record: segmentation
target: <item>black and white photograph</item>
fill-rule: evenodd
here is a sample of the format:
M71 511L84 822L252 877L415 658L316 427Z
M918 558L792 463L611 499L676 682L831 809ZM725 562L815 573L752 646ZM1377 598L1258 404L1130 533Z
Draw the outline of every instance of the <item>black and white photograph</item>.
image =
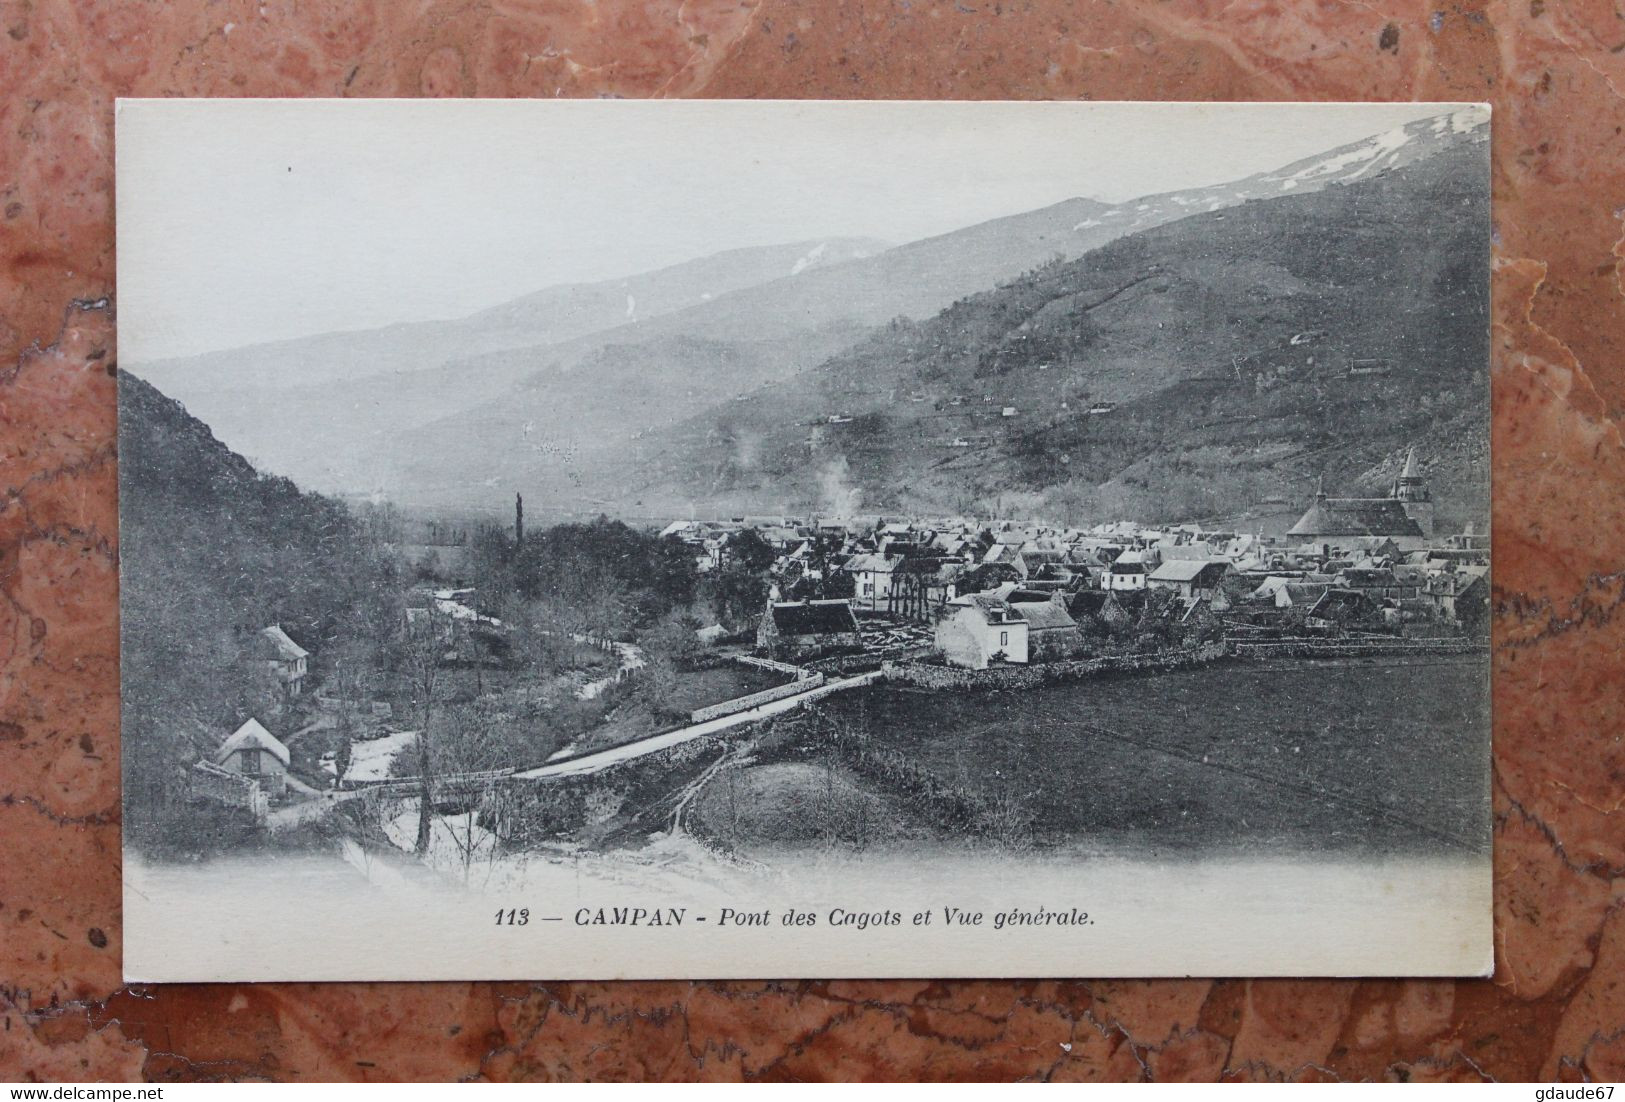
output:
M116 142L125 977L132 981L890 977L1483 975L1491 968L1489 355L1490 117L1486 105L1010 102L121 100Z

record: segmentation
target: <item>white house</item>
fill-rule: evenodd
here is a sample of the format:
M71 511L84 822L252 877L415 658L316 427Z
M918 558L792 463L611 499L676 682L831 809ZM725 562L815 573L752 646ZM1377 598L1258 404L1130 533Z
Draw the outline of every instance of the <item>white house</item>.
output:
M972 594L959 597L945 606L935 628L935 646L949 664L970 669L985 669L997 659L1014 664L1027 664L1029 624L1003 600L984 594Z
M1124 551L1101 575L1102 588L1112 590L1136 590L1146 588L1147 571L1142 554L1136 551Z
M846 563L844 569L854 577L854 607L873 611L887 608L889 604L894 574L899 564L903 561L901 557L878 554L856 555Z

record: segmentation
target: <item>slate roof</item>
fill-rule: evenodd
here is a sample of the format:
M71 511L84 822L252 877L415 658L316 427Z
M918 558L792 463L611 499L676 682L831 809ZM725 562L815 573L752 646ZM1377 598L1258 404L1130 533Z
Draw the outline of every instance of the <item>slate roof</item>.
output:
M1065 558L1065 553L1057 550L1037 549L1039 550L1028 550L1020 552L1020 557L1030 570L1035 566L1042 566L1062 563Z
M989 623L1001 623L1024 622L1022 616L1014 610L1000 597L984 593L966 595L955 600L950 604L973 607L982 612Z
M787 636L800 636L857 633L859 628L849 602L842 600L776 603L772 607L773 624L781 634Z
M267 731L256 719L250 718L241 725L221 746L215 755L215 762L222 765L235 752L246 749L257 749L269 751L285 766L289 765L290 753L286 746Z
M1483 575L1459 572L1457 573L1442 573L1429 579L1426 586L1426 593L1437 596L1460 596L1476 586L1484 583Z
M1164 562L1172 560L1192 560L1204 562L1214 559L1213 547L1210 543L1203 541L1186 544L1168 544L1158 543L1157 550Z
M1403 501L1389 498L1318 498L1287 534L1301 537L1378 536L1422 537L1424 533L1417 522L1405 513Z
M1349 568L1342 571L1340 576L1342 585L1349 588L1390 588L1411 583L1401 582L1391 570L1381 569Z
M892 573L903 560L878 554L856 555L847 561L843 568L850 573L863 572Z
M1187 582L1195 581L1212 567L1214 576L1223 573L1227 566L1225 562L1202 559L1173 559L1163 563L1149 575L1149 580L1158 581Z
M278 624L262 629L258 634L258 649L264 658L285 661L294 661L308 656L308 652L292 640Z
M1077 627L1076 623L1061 605L1050 601L1024 602L1014 606L1012 610L1028 623L1031 630L1038 631L1072 629Z

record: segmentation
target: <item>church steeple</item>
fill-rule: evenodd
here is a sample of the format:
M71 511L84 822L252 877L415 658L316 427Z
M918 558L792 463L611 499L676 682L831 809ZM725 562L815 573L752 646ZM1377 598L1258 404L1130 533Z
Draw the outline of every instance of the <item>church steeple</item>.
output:
M1434 507L1427 481L1421 473L1414 446L1408 450L1406 461L1401 474L1394 484L1392 497L1402 503L1405 513L1415 521L1425 536L1432 537L1434 529Z
M1414 446L1408 450L1407 458L1402 472L1394 486L1393 495L1397 500L1412 502L1426 502L1432 500L1426 481L1419 472Z

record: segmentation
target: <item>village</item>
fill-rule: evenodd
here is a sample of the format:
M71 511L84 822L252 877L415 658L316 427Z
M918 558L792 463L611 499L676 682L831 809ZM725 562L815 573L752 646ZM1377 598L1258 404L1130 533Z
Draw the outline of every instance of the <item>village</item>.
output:
M403 631L423 642L406 678L347 679L342 660L325 662L276 624L256 631L246 654L273 690L263 714L248 716L190 769L192 797L229 809L261 835L301 829L362 797L417 800L423 808L476 810L498 780L589 784L594 776L689 745L737 744L767 721L846 690L885 684L949 693L1044 692L1044 685L1232 662L1458 654L1483 650L1489 618L1488 535L1436 531L1431 491L1413 450L1384 497L1333 497L1319 487L1297 523L1282 535L1120 522L1077 528L1022 521L883 516L754 516L670 522L656 538L699 579L745 576L760 604L714 622L672 617L622 638L590 618L537 624L477 584L466 561L422 571L406 598ZM422 732L445 723L459 691L464 728L484 723L521 733L480 757L447 757L444 732L432 757ZM535 685L515 672L539 641L550 647L564 704L539 710ZM575 724L572 736L528 734L556 724L563 713ZM521 502L508 544L527 547ZM424 813L416 841L421 849L436 829ZM411 826L402 815L395 841L411 849ZM458 736L491 743L488 731Z
M1334 498L1318 491L1310 508L1283 538L1205 529L1196 524L1157 527L1117 522L1080 530L1008 521L894 519L878 516L843 519L740 518L727 522L675 522L662 532L692 548L701 572L719 568L731 540L748 527L776 550L770 606L763 613L755 643L760 654L803 661L854 655L842 668L856 668L865 660L906 657L977 671L1139 650L1174 641L1291 641L1348 644L1475 638L1488 621L1488 535L1469 531L1441 536L1434 532L1431 494L1412 453L1387 498Z

